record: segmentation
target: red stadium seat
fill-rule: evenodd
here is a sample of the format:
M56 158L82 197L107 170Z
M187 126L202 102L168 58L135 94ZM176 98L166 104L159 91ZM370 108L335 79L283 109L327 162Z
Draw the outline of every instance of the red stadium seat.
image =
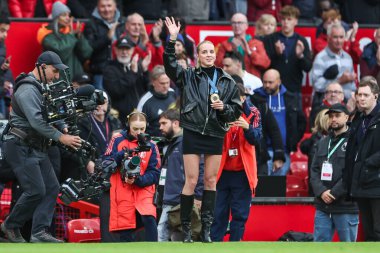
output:
M304 178L308 176L308 162L306 161L294 161L296 162L291 162L290 167L290 171L291 175L299 176L300 177L304 179Z
M294 175L287 175L286 193L286 197L306 197L309 195L308 192L308 187L305 178Z
M92 219L75 219L68 222L67 227L67 241L70 242L76 242L74 243L83 242L100 242L101 238L100 233L100 222L99 218L96 218Z

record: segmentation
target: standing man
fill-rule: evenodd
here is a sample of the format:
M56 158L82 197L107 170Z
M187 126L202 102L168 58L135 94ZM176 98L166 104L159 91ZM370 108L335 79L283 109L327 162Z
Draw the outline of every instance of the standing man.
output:
M74 136L62 133L48 124L44 118L42 105L43 83L47 84L59 78L59 71L67 69L57 54L51 51L46 51L38 57L35 69L28 74L22 73L16 80L15 92L12 101L12 108L9 123L11 127L6 136L5 153L13 155L6 158L23 190L23 192L8 217L1 225L1 229L5 234L10 242L20 243L25 241L20 233L20 229L26 221L33 218L31 236L31 242L62 242L51 235L46 229L50 227L59 190L59 184L48 156L48 150L51 140L59 142L76 150L81 147L82 139L78 136Z
M259 110L252 104L250 99L246 99L244 86L240 82L237 85L242 103L243 112L239 119L229 124L231 126L224 139L222 158L218 174L216 206L215 207L215 217L211 229L211 235L212 241L222 241L227 229L230 212L232 217L230 225L230 241L240 241L243 236L245 228L245 224L248 218L252 199L252 195L257 185L257 168L255 150L255 146L259 145L262 134L260 114Z
M359 219L357 204L351 200L346 200L347 187L343 182L343 171L345 167L345 155L349 133L347 123L349 116L349 112L345 106L338 102L330 107L326 114L328 114L331 131L328 136L319 141L311 167L310 178L310 182L316 197L315 202L316 210L314 226L314 241L319 242L331 242L335 231L337 231L340 241L351 242L356 242Z
M290 164L290 152L297 150L297 145L303 136L306 129L306 120L302 109L297 102L297 96L293 93L287 90L287 88L282 84L279 72L274 69L268 69L263 76L263 86L255 91L255 93L266 99L269 109L271 109L274 115L280 129L285 152L285 163L283 163L279 160L272 164L272 160L274 156L274 152L272 144L267 139L268 147L268 152L271 158L268 162L268 175L276 175L283 176L287 174Z
M228 52L232 52L232 51L240 53L244 59L244 65L247 72L261 78L261 73L267 69L270 64L270 60L261 41L254 38L250 35L245 33L248 28L248 24L247 17L241 13L237 13L232 16L231 21L232 28L234 36L225 41L218 45L217 50L217 57L215 63L218 66L222 66L222 62L227 51Z
M146 114L149 121L147 128L147 133L153 136L160 136L161 134L159 127L159 118L160 114L168 109L171 104L175 102L176 98L176 95L174 91L170 86L170 78L166 75L164 66L158 64L152 71L151 76L152 86L146 94L142 96L137 106L137 110Z
M118 9L117 8L115 0L98 0L97 6L93 12L89 23L87 23L84 30L84 34L93 49L93 51L90 62L90 69L93 76L94 86L99 89L103 89L103 69L112 58L112 43L118 39L124 30L124 22Z
M316 56L313 64L313 68L311 72L311 79L313 87L313 106L320 104L322 100L328 84L332 82L338 82L342 87L344 92L344 96L347 100L351 97L351 93L356 90L355 79L356 81L356 75L353 68L353 62L351 56L343 50L343 46L345 38L345 31L341 24L333 24L327 28L328 43L327 47Z
M169 144L164 147L164 155L162 161L161 175L159 185L164 187L162 202L163 203L161 216L158 225L158 241L173 241L178 240L169 226L168 213L172 208L180 203L180 195L185 182L185 175L183 163L183 151L182 147L183 135L183 131L179 124L180 118L180 114L178 110L170 109L161 114L159 119L160 129L163 136L168 140ZM200 211L203 188L203 173L204 163L202 158L200 166L200 174L197 185L195 189L195 197L194 204Z
M312 66L312 59L308 42L303 36L295 32L295 27L298 23L298 18L300 13L297 7L287 5L282 8L280 12L281 20L281 31L272 34L264 38L264 44L271 62L270 68L278 70L282 78L283 83L287 90L296 94L299 102L299 106L302 107L301 92L303 76L303 72L309 72Z
M376 81L372 79L367 79L359 84L356 97L358 109L361 113L356 115L351 125L351 129L346 152L346 166L344 174L344 178L348 186L350 196L357 200L359 207L363 226L364 236L366 241L380 241L380 143L379 139L380 135L380 105L377 101L379 94L379 87Z
M10 98L13 92L13 78L12 73L10 69L10 62L11 58L10 56L6 57L6 51L5 42L10 26L10 20L6 17L0 17L0 114L0 118L8 118L9 111L8 109Z

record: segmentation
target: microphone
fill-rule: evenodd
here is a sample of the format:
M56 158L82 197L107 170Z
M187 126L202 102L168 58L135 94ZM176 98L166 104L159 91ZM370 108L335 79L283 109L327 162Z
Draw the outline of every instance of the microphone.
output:
M87 84L87 85L80 86L75 92L75 96L82 97L88 97L93 96L91 95L95 92L95 88L91 85Z

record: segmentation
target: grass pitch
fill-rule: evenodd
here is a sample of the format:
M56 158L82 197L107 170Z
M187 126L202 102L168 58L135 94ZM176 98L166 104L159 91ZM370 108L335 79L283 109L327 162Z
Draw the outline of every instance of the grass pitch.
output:
M23 252L28 253L114 253L179 253L204 253L215 252L219 253L230 252L243 253L247 252L260 253L323 253L331 252L338 253L348 252L361 253L376 253L380 252L380 243L303 243L281 242L252 242L220 243L204 244L200 243L186 244L174 242L172 243L119 243L115 244L101 243L80 243L76 244L72 243L58 244L18 244L0 243L0 253L19 253Z

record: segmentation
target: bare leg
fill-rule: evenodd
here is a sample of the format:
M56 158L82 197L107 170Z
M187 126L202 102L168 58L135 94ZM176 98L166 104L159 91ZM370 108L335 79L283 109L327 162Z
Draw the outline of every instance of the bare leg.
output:
M222 155L205 155L205 161L204 180L204 190L207 190L216 191L216 179L218 171L220 166L221 160Z
M185 184L182 191L182 194L187 195L193 195L198 180L199 172L200 155L194 154L186 154L184 155L183 156L184 160L185 178Z

